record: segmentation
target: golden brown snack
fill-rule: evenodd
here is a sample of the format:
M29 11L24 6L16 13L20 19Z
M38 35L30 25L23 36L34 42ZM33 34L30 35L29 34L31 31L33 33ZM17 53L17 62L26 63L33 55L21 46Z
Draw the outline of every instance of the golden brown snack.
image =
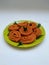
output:
M14 25L10 25L8 29L11 31L16 30L20 29L18 28L20 27L16 24L12 24Z
M8 36L10 40L17 42L20 40L21 36L21 35L19 31L10 31L9 36Z
M36 35L32 33L33 34L31 34L27 36L22 36L20 41L25 44L28 44L34 41L35 41L36 37Z

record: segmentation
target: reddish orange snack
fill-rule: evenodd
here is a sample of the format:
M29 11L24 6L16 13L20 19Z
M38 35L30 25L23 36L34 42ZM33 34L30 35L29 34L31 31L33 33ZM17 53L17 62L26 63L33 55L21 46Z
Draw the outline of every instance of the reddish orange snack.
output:
M9 34L9 39L13 41L18 42L20 40L21 36L20 32L18 31L11 31Z
M10 25L8 29L11 31L16 30L20 29L18 28L20 27L16 24L12 24L14 25Z
M32 33L33 32L32 29L33 28L27 27L28 28L22 27L21 26L20 30L19 30L22 35L28 35Z
M27 27L28 23L26 20L25 22L19 23L17 24L22 27L22 26Z
M32 22L27 25L33 29L37 27L37 24L33 22Z
M36 37L39 37L40 36L42 32L39 28L35 28L34 31L34 35L35 33Z
M22 36L20 41L25 44L27 43L31 43L31 42L35 41L36 37L36 35L32 33L33 34L31 34L27 36Z
M25 21L25 22L13 24L8 27L9 32L9 36L8 36L10 40L14 41L15 42L21 42L25 44L29 44L34 41L37 39L35 38L38 38L42 33L41 29L37 26L37 23L33 22L29 22Z

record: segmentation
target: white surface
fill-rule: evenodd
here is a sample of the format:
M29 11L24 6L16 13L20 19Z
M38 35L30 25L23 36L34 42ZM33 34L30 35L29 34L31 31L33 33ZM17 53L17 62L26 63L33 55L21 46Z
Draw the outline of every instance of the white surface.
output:
M0 12L0 65L49 65L49 12L37 12L39 11L35 12L33 11L29 12L25 11L27 12L23 11L25 12L20 12L16 11L16 12L11 13L13 12ZM38 46L34 48L26 50L22 50L16 49L12 47L7 44L6 43L4 40L3 35L3 31L6 26L7 25L12 22L16 20L21 20L22 19L27 19L36 21L42 24L44 27L46 31L46 36L44 41Z

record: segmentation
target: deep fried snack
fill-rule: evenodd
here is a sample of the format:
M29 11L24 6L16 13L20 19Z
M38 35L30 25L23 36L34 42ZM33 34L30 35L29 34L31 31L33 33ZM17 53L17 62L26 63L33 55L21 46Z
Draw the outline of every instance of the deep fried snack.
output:
M27 27L28 23L26 20L25 22L19 23L17 24L22 27L22 26Z
M33 22L29 23L28 22L28 26L32 28L33 29L37 27L37 24Z
M22 36L20 41L25 44L28 44L36 40L36 35L32 33L33 34L31 34L27 36Z
M20 40L21 36L21 35L19 31L10 31L9 36L8 36L10 40L17 42Z
M32 28L28 27L21 27L20 30L19 30L22 35L28 35L32 33L32 31L33 33Z
M35 28L34 31L34 35L35 33L36 37L39 37L40 36L42 32L39 28Z
M16 24L12 24L14 25L10 25L8 29L11 31L16 30L20 29L18 28L20 27Z

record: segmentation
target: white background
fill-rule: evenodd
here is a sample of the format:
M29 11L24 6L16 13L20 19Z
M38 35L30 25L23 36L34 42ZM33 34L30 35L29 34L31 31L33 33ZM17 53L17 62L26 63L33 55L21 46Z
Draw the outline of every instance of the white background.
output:
M9 12L3 11L5 12L0 12L0 65L49 65L49 12L47 11L17 11ZM3 35L3 31L6 26L10 23L11 23L16 20L22 20L20 19L24 19L27 20L25 19L29 20L27 19L31 20L41 23L44 27L46 32L46 36L43 42L39 45L37 47L25 50L20 49L22 50L16 48L16 49L8 45L4 40Z

